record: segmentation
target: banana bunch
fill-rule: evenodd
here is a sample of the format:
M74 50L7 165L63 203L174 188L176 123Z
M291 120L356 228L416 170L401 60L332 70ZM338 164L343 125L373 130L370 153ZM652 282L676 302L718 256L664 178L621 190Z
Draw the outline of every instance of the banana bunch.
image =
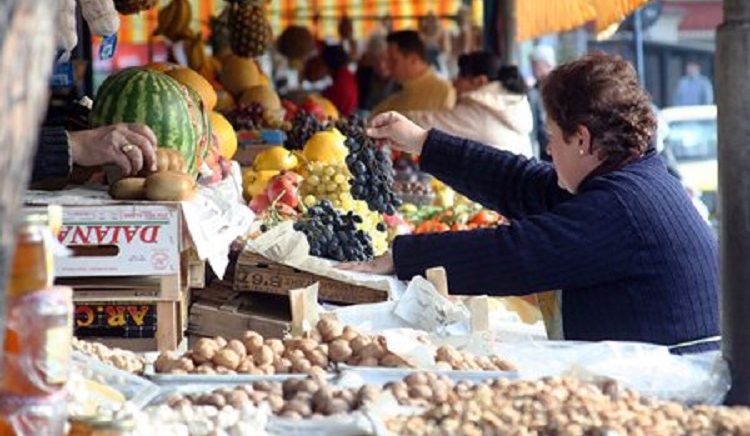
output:
M192 16L192 9L189 0L173 0L166 6L159 10L157 20L157 27L153 35L162 35L173 41L177 41L189 38L194 34L190 27Z
M206 49L201 33L197 33L184 40L185 49L188 65L192 69L196 71L210 81L215 81L221 68L221 64L216 58L206 55Z

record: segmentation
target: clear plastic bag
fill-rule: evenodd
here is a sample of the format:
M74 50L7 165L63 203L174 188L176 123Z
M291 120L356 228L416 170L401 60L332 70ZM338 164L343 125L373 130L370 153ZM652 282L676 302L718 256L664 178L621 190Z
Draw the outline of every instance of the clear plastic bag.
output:
M104 405L114 409L126 401L137 407L143 407L161 392L158 386L146 379L118 369L78 352L73 352L72 374L68 389L73 397L73 404L85 409L87 404ZM115 391L121 395L114 394L110 391Z
M69 377L73 314L72 289L65 287L53 287L17 297L10 300L7 323L5 332L6 336L5 352L2 357L4 364L1 387L4 392L19 395L38 396L49 395L62 390Z
M31 436L58 436L64 434L64 429L67 418L66 401L66 394L63 390L50 396L40 397L31 397L17 396L4 394L0 395L0 435Z
M539 341L535 342L509 344L495 343L495 352L517 365L521 379L533 379L549 376L574 376L584 380L611 379L644 395L691 404L720 405L730 386L728 367L719 352L713 352L682 356L671 354L667 347L644 343L611 341L594 343L565 341Z

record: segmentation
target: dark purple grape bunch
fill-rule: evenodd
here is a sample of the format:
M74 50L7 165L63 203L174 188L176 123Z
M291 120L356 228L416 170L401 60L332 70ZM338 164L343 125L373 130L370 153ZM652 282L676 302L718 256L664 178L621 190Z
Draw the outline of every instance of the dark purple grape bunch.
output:
M236 107L225 113L225 116L235 130L259 130L265 127L266 115L265 107L258 103L251 103L248 105L240 106Z
M325 129L325 126L312 114L304 110L299 110L292 119L290 128L286 133L285 147L290 150L301 150L309 139L316 133Z
M352 116L337 123L337 127L347 138L345 143L349 150L346 160L347 167L352 175L351 183L351 194L356 199L365 201L371 210L390 215L394 215L401 203L393 189L394 177L394 170L389 154L375 145L371 138L367 136L365 121L356 116Z
M294 224L294 229L303 232L307 237L310 247L309 255L335 260L340 262L361 261L367 261L372 259L374 255L372 241L369 235L362 230L357 229L357 224L362 223L362 218L351 211L345 214L338 212L328 200L324 200L307 209L304 218Z

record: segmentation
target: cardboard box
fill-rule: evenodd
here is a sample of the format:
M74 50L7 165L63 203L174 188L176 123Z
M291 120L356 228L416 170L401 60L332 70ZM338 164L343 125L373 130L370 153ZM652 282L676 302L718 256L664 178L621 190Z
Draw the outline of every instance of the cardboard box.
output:
M75 307L75 335L82 338L111 338L127 340L134 339L153 339L151 350L170 350L178 346L183 340L187 328L190 298L189 288L183 291L179 300L158 301L155 297L149 299L154 291L133 289L129 290L87 290L74 290L73 298ZM132 348L142 349L144 342L140 346Z
M188 333L192 335L209 337L220 336L227 338L239 337L245 330L254 330L265 337L276 338L281 338L288 332L291 325L291 315L287 298L271 295L229 292L218 292L212 297L198 297L191 307L188 325ZM208 294L204 291L201 295Z
M388 294L383 291L341 282L296 269L270 261L257 254L244 251L239 257L236 265L233 289L239 292L245 292L249 291L287 296L289 290L307 287L316 282L319 282L319 299L325 301L354 304L378 302L387 300Z
M181 216L179 205L161 204L155 205L133 204L128 205L65 206L63 210L63 224L58 240L73 252L72 257L59 257L55 259L55 273L57 277L138 276L157 276L180 274L180 242Z
M75 335L82 338L87 337L151 338L156 337L157 323L156 303L134 302L76 302L75 307Z

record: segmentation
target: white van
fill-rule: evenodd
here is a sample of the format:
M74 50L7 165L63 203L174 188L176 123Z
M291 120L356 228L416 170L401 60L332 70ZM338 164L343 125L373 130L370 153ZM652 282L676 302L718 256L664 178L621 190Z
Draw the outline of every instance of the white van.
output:
M665 148L668 148L675 159L685 185L698 194L703 201L708 207L712 215L716 213L718 180L717 149L717 114L715 104L705 106L693 106L671 107L662 109L659 114L667 128L663 138Z

